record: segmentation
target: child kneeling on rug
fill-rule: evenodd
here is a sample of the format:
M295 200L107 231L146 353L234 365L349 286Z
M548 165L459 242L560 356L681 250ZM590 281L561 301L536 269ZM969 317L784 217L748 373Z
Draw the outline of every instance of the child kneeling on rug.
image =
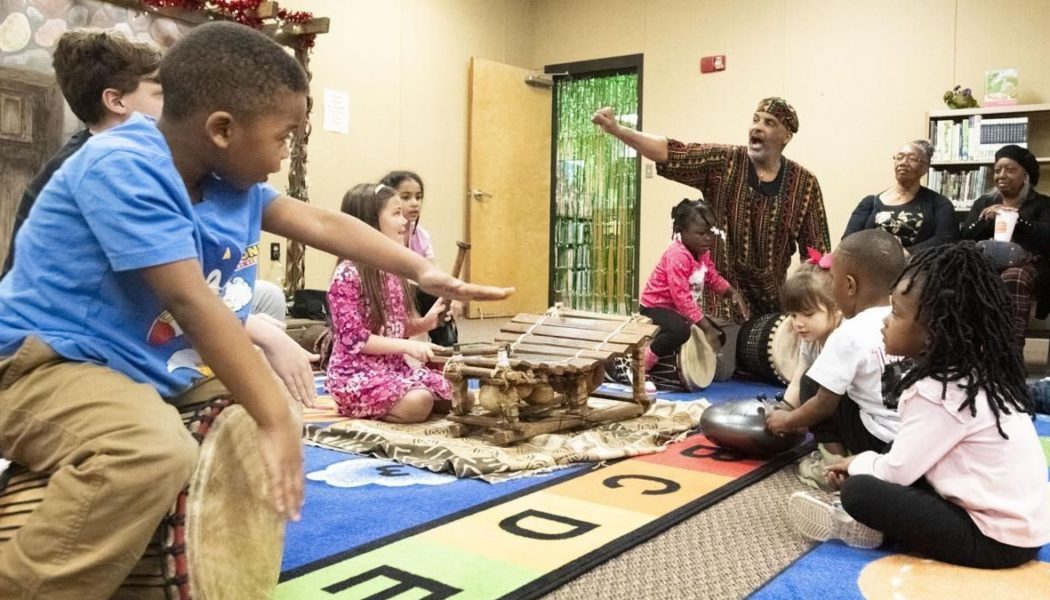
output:
M344 259L337 266L328 293L332 322L333 346L327 373L326 387L344 416L356 418L373 418L395 423L414 423L426 420L437 404L440 409L450 401L452 390L442 374L425 366L438 346L406 338L435 329L445 301L437 301L423 318L416 316L414 301L405 278ZM396 189L383 184L358 184L343 197L342 211L363 221L395 241L402 242L406 224ZM413 367L405 359L409 356L425 364Z
M834 481L841 484L841 506L802 491L791 496L791 514L796 527L808 538L820 540L835 538L866 547L877 545L882 535L930 558L967 567L1013 568L1037 557L1040 547L1050 541L1050 505L1047 498L1047 462L1033 423L1022 354L1012 342L1012 304L996 273L971 243L926 249L916 254L893 288L891 314L883 321L886 351L915 359L915 363L899 383L901 427L888 453L864 452L829 466Z
M661 358L675 353L690 337L693 324L702 330L713 350L717 352L721 347L724 334L704 313L699 304L705 285L720 295L730 294L747 319L750 312L742 295L718 273L710 253L719 232L716 227L714 213L704 201L684 199L672 209L673 239L650 275L640 300L640 313L650 319L661 328L645 353L645 366L647 371Z
M896 379L894 363L900 360L885 353L881 332L882 319L889 313L889 291L906 264L904 254L898 238L883 230L862 230L845 238L835 250L830 270L835 304L845 318L839 327L830 333L823 348L800 385L801 406L793 410L773 410L767 418L767 426L773 434L781 434L807 427L822 448L800 464L800 478L809 485L828 491L833 489L826 476L826 466L844 456L868 450L882 451L894 440L899 424L894 398L888 393Z

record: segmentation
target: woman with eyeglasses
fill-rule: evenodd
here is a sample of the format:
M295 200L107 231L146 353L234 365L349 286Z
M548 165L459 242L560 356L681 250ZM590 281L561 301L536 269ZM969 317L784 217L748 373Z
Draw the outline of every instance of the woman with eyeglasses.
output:
M906 252L912 253L927 247L955 241L959 236L959 228L951 202L944 196L921 185L921 179L928 169L932 155L932 146L925 140L916 140L901 146L892 157L894 168L895 182L894 186L880 193L867 196L857 206L849 219L843 238L855 232L867 229L882 228L899 238Z

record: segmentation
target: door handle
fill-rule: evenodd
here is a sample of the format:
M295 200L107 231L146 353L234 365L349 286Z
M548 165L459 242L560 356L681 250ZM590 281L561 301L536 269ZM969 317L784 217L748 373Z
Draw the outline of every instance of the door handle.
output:
M476 201L482 201L486 198L491 198L493 195L476 188L472 188L468 193L468 197Z

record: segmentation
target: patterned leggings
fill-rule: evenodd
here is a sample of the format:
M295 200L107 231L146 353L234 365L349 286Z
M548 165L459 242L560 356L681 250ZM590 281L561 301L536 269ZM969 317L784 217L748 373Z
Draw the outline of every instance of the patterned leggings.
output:
M1028 264L1020 267L1011 267L1001 271L1001 278L1013 303L1015 311L1015 336L1019 346L1023 348L1031 306L1035 280L1038 273L1034 265Z

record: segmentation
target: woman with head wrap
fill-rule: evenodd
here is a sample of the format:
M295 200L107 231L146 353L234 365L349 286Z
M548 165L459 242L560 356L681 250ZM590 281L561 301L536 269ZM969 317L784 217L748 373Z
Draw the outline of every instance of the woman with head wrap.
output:
M972 240L986 240L993 237L997 216L1007 211L1016 211L1017 219L1011 241L1030 253L1032 258L1022 264L1011 264L1002 269L1001 276L1014 302L1017 341L1022 348L1033 296L1036 301L1036 317L1042 319L1050 313L1050 197L1037 192L1035 188L1040 178L1039 164L1031 151L1016 145L1006 145L995 154L994 173L995 190L976 200L962 227L961 237Z
M921 179L929 167L933 147L925 140L915 140L900 147L892 157L896 182L894 186L880 193L867 196L855 207L842 238L856 232L867 229L881 228L896 236L907 251L912 253L927 247L954 241L959 237L959 228L951 202L944 196L921 185Z

